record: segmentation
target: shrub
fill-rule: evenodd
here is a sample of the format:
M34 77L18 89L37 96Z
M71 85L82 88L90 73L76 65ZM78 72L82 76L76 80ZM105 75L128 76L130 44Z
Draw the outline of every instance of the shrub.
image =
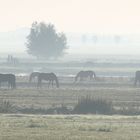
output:
M89 96L86 96L86 97L79 99L77 105L74 107L73 112L73 113L80 114L86 114L90 113L97 114L112 114L113 110L113 108L112 103L103 99L95 99Z

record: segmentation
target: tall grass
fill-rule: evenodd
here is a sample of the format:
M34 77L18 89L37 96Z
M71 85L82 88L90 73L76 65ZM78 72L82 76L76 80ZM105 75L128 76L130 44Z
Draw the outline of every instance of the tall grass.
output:
M96 114L106 114L104 115L108 114L112 114L113 112L113 107L112 103L106 100L102 99L96 99L90 96L87 96L79 99L77 105L74 107L73 112L79 114L89 114L87 113L91 114L89 113Z
M16 111L17 111L15 106L7 100L0 100L0 113L16 113Z

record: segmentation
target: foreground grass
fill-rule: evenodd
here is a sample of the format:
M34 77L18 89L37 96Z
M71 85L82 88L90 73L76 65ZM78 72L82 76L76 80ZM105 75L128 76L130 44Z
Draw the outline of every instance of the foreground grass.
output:
M134 117L126 116L109 116L77 115L45 115L47 116L39 115L2 115L1 113L0 118L0 140L47 140L100 140L138 140L140 137L140 116L132 116Z

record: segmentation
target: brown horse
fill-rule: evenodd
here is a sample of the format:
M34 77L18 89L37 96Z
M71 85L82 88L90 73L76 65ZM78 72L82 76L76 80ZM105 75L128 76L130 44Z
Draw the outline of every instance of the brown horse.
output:
M82 81L86 78L90 78L88 79L93 80L95 78L96 80L96 75L94 71L89 71L91 70L87 71L82 71L78 72L75 78L75 82L79 79L81 81ZM93 78L93 76L94 76L94 77Z
M38 78L38 82L37 86L40 87L41 87L42 84L42 80L49 81L48 88L50 85L51 83L53 88L53 81L57 82L56 83L56 86L58 89L59 85L59 84L57 76L53 73L39 73Z
M6 83L4 82L8 83L8 87L12 89L16 88L16 78L14 74L0 74L0 86L1 88L1 83Z

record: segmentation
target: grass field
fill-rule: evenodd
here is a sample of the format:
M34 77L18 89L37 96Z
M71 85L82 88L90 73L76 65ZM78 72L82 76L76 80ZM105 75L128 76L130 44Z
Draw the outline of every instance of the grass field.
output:
M135 87L133 86L134 80L134 73L137 68L133 68L133 67L122 69L114 67L115 68L105 68L99 67L95 69L97 72L98 80L90 82L91 81L80 82L74 83L74 77L65 77L65 74L73 75L82 68L72 68L70 67L67 71L67 65L66 68L63 67L59 69L52 68L50 69L61 73L58 76L60 83L60 88L48 88L47 83L45 83L41 89L37 89L35 81L34 80L32 84L28 82L29 76L17 76L17 89L11 90L7 89L7 85L4 85L0 90L0 102L5 100L10 102L14 106L22 108L40 108L47 109L51 107L55 107L64 105L70 108L73 108L81 97L92 96L90 97L104 99L112 102L115 108L131 107L135 107L139 108L140 104L140 90L139 86ZM111 115L113 116L105 115L93 115L89 114L85 115L65 115L61 114L49 115L21 114L21 112L17 112L10 114L0 114L0 140L65 140L140 140L140 133L139 135L140 128L140 116L131 116ZM100 75L106 75L110 72L110 77L104 77ZM116 77L111 76L115 74ZM22 68L18 71L21 72ZM127 75L122 76L123 74ZM8 72L12 70L10 69Z
M139 106L140 104L140 96L139 92L140 90L139 86L135 87L134 88L133 81L131 81L127 78L123 79L123 80L119 78L107 79L109 78L103 79L106 81L98 81L88 82L90 81L80 82L74 83L72 78L59 78L60 82L60 88L52 87L48 88L47 83L44 83L43 87L40 89L37 88L35 82L29 84L27 78L17 79L17 89L13 90L8 90L6 86L1 88L0 93L0 99L3 100L7 100L11 102L13 104L17 106L24 107L29 107L33 106L36 107L47 108L51 106L58 106L64 104L62 105L73 107L77 102L79 98L89 96L96 98L100 98L105 99L112 102L116 107L131 106Z
M47 116L41 115L0 115L0 140L54 140L119 140L138 140L140 137L140 117L138 116L132 116L134 117L126 116L112 116L84 115L45 115Z

